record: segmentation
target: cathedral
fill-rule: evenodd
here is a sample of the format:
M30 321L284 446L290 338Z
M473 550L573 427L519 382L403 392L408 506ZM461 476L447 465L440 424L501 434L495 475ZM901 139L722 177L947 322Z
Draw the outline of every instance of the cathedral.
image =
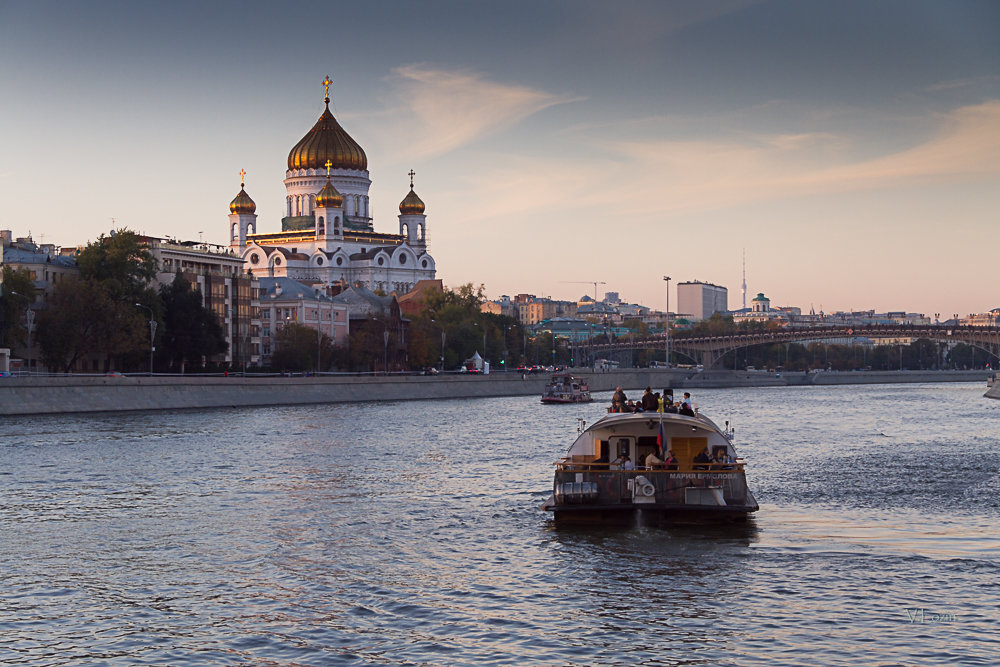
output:
M230 204L230 250L243 259L245 269L261 278L285 277L332 292L354 286L402 295L410 291L419 280L435 278L435 261L428 252L425 206L413 189L413 170L410 174L410 190L399 205L399 234L381 233L374 230L369 203L370 176L365 151L340 125L329 109L329 88L331 81L328 76L324 81L326 107L314 126L289 152L284 183L286 190L285 214L280 232L262 233L257 230L256 205L247 193L243 181L240 191Z

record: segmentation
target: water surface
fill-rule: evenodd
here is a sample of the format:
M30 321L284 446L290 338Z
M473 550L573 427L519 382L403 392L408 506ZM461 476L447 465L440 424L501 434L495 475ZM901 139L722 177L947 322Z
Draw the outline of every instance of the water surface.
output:
M538 507L551 491L552 464L575 437L576 419L597 420L604 405L543 406L537 397L7 419L0 454L0 569L0 662L5 664L546 665L694 664L714 665L849 664L889 665L994 665L1000 652L1000 540L995 529L1000 512L1000 402L985 400L979 383L958 384L698 390L694 401L717 421L731 420L761 509L752 522L734 529L558 529Z

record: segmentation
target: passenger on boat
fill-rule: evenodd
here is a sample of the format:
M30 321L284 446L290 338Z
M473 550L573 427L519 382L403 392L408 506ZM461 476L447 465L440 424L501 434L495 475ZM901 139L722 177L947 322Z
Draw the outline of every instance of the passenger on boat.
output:
M677 409L678 414L694 417L695 413L691 405L689 398L689 394L685 393L685 397L689 400L682 401Z
M613 396L612 400L613 402L617 401L623 405L628 401L627 397L621 386L618 386Z
M707 446L704 450L694 457L694 462L696 465L691 466L696 470L707 470L709 465L713 463L710 451Z
M682 401L681 402L682 404L687 406L693 410L693 406L691 400L691 396L689 392L684 392Z
M621 470L635 470L635 465L630 459L629 455L623 454L621 458L622 459Z
M664 412L669 413L677 413L678 409L676 404L674 402L672 389L666 388L663 393L664 395L664 399L663 403L664 407Z
M660 459L655 451L648 454L645 460L645 464L646 468L650 470L657 469L661 468L664 463L663 459Z
M671 450L668 450L666 459L664 461L664 465L665 469L670 470L678 470L678 461Z
M647 387L641 399L641 403L643 411L652 412L658 410L658 402L657 395L653 394L651 387Z

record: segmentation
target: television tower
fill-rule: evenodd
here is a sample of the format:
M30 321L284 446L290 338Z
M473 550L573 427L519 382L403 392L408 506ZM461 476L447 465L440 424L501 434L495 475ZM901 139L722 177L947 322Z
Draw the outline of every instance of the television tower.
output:
M741 291L742 293L742 308L746 310L746 300L747 286L746 282L745 261L745 247L743 250L742 283Z

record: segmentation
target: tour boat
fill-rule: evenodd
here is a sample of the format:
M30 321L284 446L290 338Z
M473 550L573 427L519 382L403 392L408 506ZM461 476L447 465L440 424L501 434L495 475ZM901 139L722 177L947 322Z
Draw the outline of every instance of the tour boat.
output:
M733 444L733 433L727 422L724 431L705 415L647 413L610 413L581 431L565 457L555 463L553 494L542 506L553 513L556 522L637 521L650 524L705 523L745 521L749 514L758 510L758 504L747 485L744 460L737 457ZM676 462L659 463L657 459L666 459L671 451ZM652 452L656 457L646 466L647 458Z
M588 385L585 379L566 374L557 374L552 376L551 380L544 389L541 399L541 403L576 403L591 402L592 400Z

